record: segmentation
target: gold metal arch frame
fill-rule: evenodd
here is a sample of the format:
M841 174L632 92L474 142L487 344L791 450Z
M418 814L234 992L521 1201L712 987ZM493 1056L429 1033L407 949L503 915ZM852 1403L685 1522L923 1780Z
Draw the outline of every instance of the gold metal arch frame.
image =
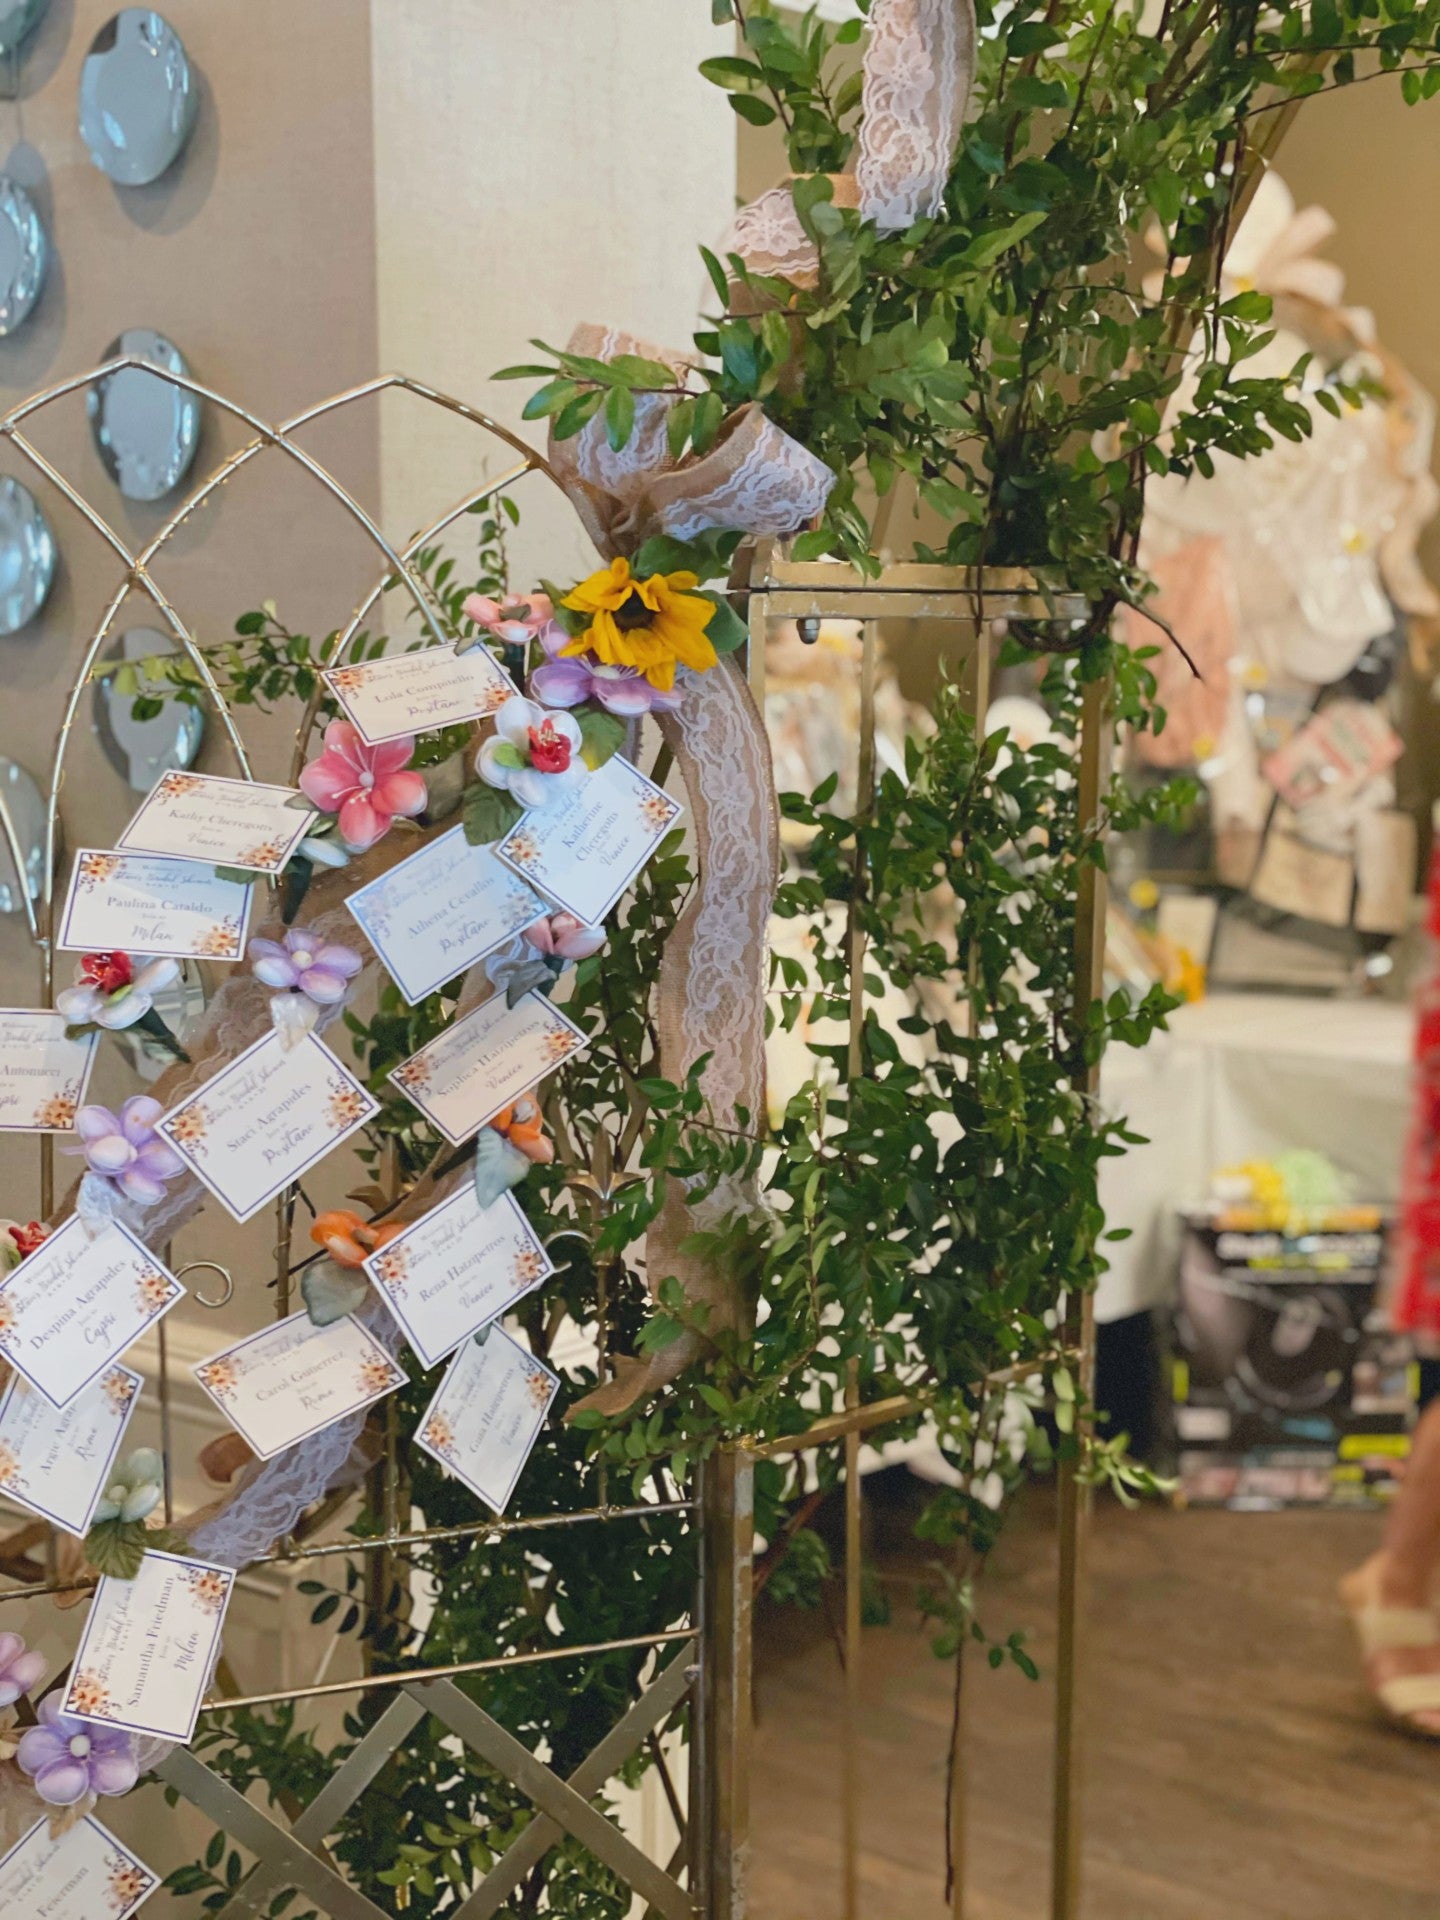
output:
M560 486L544 457L480 410L404 375L381 375L273 424L193 378L124 355L37 393L0 418L0 436L61 495L117 558L121 576L72 678L50 765L39 901L32 900L16 822L0 793L0 822L38 958L40 1004L53 1005L55 889L59 841L59 807L74 726L86 685L130 593L145 595L190 663L221 726L239 777L254 779L243 738L202 650L153 570L165 547L235 473L274 448L316 480L322 496L340 507L377 550L384 566L322 657L324 667L341 663L382 594L395 587L406 592L432 644L450 645L413 560L458 519L538 472ZM383 1920L382 1911L341 1876L323 1845L327 1836L427 1713L533 1801L538 1815L460 1908L465 1920L493 1915L566 1832L580 1840L665 1920L685 1920L696 1908L676 1874L685 1868L684 1819L654 1735L693 1697L699 1676L693 1624L611 1639L248 1695L226 1694L207 1703L206 1713L371 1690L396 1696L362 1742L290 1828L253 1807L193 1753L179 1748L158 1765L158 1773L255 1857L224 1911L258 1914L287 1886L303 1892L337 1920ZM131 366L172 382L246 426L253 436L214 469L143 546L133 551L83 492L35 446L24 428L35 414ZM398 548L350 491L295 438L306 426L347 406L390 392L407 393L467 421L521 456ZM456 1679L522 1665L652 1649L649 1682L570 1780L561 1780L454 1684ZM401 1523L393 1421L387 1425L387 1459L376 1474L383 1511L382 1532L371 1539L309 1545L297 1535L254 1563L288 1565L341 1552L388 1564L395 1551L430 1540L492 1537L559 1526L637 1522L665 1514L694 1514L691 1499L623 1506L603 1504L566 1513L416 1530ZM648 1742L682 1832L681 1846L666 1867L652 1861L592 1802L616 1772ZM26 1552L44 1528L25 1527L0 1559L0 1571L26 1580L0 1592L0 1602L87 1589L93 1581L26 1578ZM276 1317L290 1312L292 1187L276 1201ZM168 1355L161 1323L159 1392L168 1512L171 1472ZM40 1213L47 1218L54 1210L54 1138L40 1139ZM297 727L291 778L303 764L324 697L320 686ZM232 1296L232 1275L214 1261L188 1263L220 1276L217 1292L193 1294L201 1307L219 1308Z
M590 1645L558 1645L453 1664L211 1699L206 1714L358 1692L389 1699L373 1725L313 1800L288 1826L248 1801L189 1749L173 1749L157 1771L254 1858L222 1912L259 1914L291 1887L335 1920L385 1920L384 1912L342 1875L324 1842L427 1715L531 1799L537 1815L455 1911L456 1920L489 1920L566 1832L598 1856L663 1920L744 1920L749 1908L753 1475L757 1459L838 1446L843 1449L846 1530L843 1736L834 1789L841 1803L843 1916L860 1914L859 1852L863 1805L858 1759L861 1659L861 1437L920 1410L907 1395L863 1406L852 1384L844 1406L784 1441L722 1450L706 1465L693 1498L628 1506L602 1504L572 1512L413 1530L400 1510L393 1416L387 1424L387 1459L375 1476L382 1528L373 1539L318 1542L315 1533L337 1504L324 1502L310 1525L254 1564L288 1565L345 1553L379 1564L414 1544L689 1514L699 1535L699 1584L690 1621ZM372 541L385 567L339 632L323 664L339 664L387 586L405 590L433 643L447 644L413 559L459 517L537 471L559 484L542 457L475 408L404 376L380 376L272 425L199 383L128 356L56 385L0 418L0 434L67 500L116 555L123 576L82 656L57 738L47 799L45 867L38 909L28 898L16 827L0 794L0 818L40 960L42 1003L52 1003L54 890L59 801L71 733L84 687L130 591L145 593L197 671L242 777L252 778L242 738L198 645L151 570L166 544L229 476L272 447L300 465ZM23 424L44 407L130 365L169 379L247 425L255 436L215 469L146 545L133 553L89 501L30 441ZM834 563L795 563L763 544L735 584L749 606L751 683L762 692L765 636L772 620L853 617L863 624L859 803L864 807L873 777L876 621L893 618L964 623L970 634L969 692L977 717L988 707L990 623L1055 616L1024 576L909 565L890 566L869 581ZM475 424L521 457L398 549L361 505L295 438L308 423L384 391L407 392ZM640 1693L571 1777L561 1780L454 1682L520 1665L651 1649ZM1077 1920L1079 1909L1079 1653L1087 1492L1069 1469L1059 1485L1060 1558L1051 1920ZM593 1802L642 1743L654 1758L682 1839L665 1865L649 1859ZM1103 929L1103 877L1087 867L1077 913L1076 988L1084 1000L1097 992ZM1102 689L1088 694L1080 739L1080 805L1086 818L1098 811L1109 730ZM690 1713L689 1811L683 1811L654 1736L680 1711ZM290 1311L292 1190L276 1203L276 1313ZM1093 1331L1087 1304L1073 1302L1063 1352L1077 1367L1087 1401ZM0 1592L0 1602L48 1595L90 1583L30 1577L12 1545L0 1569L27 1582ZM958 1728L951 1756L951 1823L963 1869L964 1775ZM41 1139L42 1213L53 1211L53 1139ZM298 773L320 708L317 695L298 726L293 767ZM162 1326L159 1390L168 1484L169 1387ZM223 1306L233 1283L223 1266L194 1262L220 1276L217 1292L194 1295L202 1306ZM951 1913L963 1914L964 1871L956 1873Z

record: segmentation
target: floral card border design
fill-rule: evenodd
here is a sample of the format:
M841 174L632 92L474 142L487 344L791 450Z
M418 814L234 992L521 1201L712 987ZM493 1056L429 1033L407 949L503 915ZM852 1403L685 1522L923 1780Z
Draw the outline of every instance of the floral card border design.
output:
M54 1091L39 1102L27 1120L0 1120L0 1133L73 1133L79 1107L83 1104L97 1054L100 1036L98 1029L72 1036L67 1033L63 1016L48 1009L0 1007L0 1022L17 1019L51 1029L52 1037L83 1051L83 1057L77 1070L60 1080Z

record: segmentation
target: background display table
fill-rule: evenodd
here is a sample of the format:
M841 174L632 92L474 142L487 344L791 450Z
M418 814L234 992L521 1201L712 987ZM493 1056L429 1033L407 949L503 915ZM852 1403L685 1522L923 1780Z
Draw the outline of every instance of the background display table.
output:
M1116 1047L1105 1059L1100 1093L1107 1111L1121 1115L1150 1142L1103 1164L1100 1191L1109 1226L1131 1228L1131 1238L1108 1246L1109 1269L1097 1293L1097 1319L1109 1323L1160 1304L1169 1296L1175 1271L1180 1209L1203 1201L1215 1168L1300 1147L1324 1153L1351 1177L1358 1199L1385 1203L1396 1197L1409 1110L1412 1013L1407 1005L1376 1000L1337 1001L1264 994L1221 994L1179 1009L1142 1053Z

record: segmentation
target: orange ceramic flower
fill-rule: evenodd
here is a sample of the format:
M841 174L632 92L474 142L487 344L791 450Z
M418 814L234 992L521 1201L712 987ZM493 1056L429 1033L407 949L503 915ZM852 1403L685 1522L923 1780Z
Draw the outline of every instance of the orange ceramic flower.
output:
M370 1223L348 1208L321 1212L311 1228L310 1238L324 1248L339 1266L359 1269L368 1256L403 1231L403 1223L395 1222Z
M555 1151L553 1144L545 1135L543 1119L538 1103L528 1095L519 1100L496 1115L490 1124L533 1162L548 1163L554 1161Z

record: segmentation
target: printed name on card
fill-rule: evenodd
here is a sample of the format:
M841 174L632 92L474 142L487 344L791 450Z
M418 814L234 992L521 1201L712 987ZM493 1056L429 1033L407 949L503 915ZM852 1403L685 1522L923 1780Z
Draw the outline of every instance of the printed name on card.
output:
M115 951L150 956L193 957L235 962L243 955L252 885L220 877L210 865L167 856L81 849L77 855L64 908L58 946L64 950L91 953Z
M186 1291L169 1271L127 1227L115 1220L93 1236L77 1216L71 1216L0 1282L0 1354L56 1407L65 1407L110 1368L148 1327L170 1310Z
M133 1580L103 1576L98 1585L61 1707L61 1712L184 1743L192 1737L221 1637L222 1626L236 1576L234 1570L166 1552L147 1551Z
M164 773L116 843L121 850L165 854L208 865L241 868L261 873L279 873L318 815L291 804L301 800L298 789L174 770Z
M482 1210L468 1181L365 1261L365 1269L424 1366L434 1366L466 1338L500 1315L554 1272L553 1263L514 1197L507 1193Z
M497 1513L503 1513L546 1419L559 1385L558 1377L495 1323L477 1339L467 1340L456 1353L416 1432L417 1443Z
M252 1045L156 1124L159 1130L196 1175L240 1222L246 1219L361 1126L378 1110L378 1104L315 1034L307 1034L288 1049L274 1031Z
M65 1016L50 1010L0 1009L0 1130L35 1132L74 1132L76 1111L83 1105L99 1039L98 1031L67 1038Z
M51 1837L48 1811L0 1860L0 1912L10 1920L128 1920L161 1884L160 1878L92 1816L87 1815L56 1838Z
M358 1320L348 1316L321 1328L302 1310L227 1349L194 1368L196 1379L260 1458L268 1459L388 1394L407 1381L404 1370Z
M493 847L467 844L463 827L456 827L348 897L345 903L411 1006L466 970L547 912L546 903L495 855Z
M537 889L588 925L600 926L683 813L680 804L617 754L592 773L568 800L548 808L530 810L497 845L498 856Z
M459 1146L483 1125L589 1043L583 1032L544 997L530 991L510 1009L499 992L401 1064L388 1076L452 1144Z
M17 1374L0 1396L0 1494L80 1538L88 1532L139 1397L142 1376L117 1364L60 1409Z
M510 678L484 646L474 646L461 656L448 647L435 646L327 671L322 676L363 739L371 744L460 724L491 714L518 690Z

